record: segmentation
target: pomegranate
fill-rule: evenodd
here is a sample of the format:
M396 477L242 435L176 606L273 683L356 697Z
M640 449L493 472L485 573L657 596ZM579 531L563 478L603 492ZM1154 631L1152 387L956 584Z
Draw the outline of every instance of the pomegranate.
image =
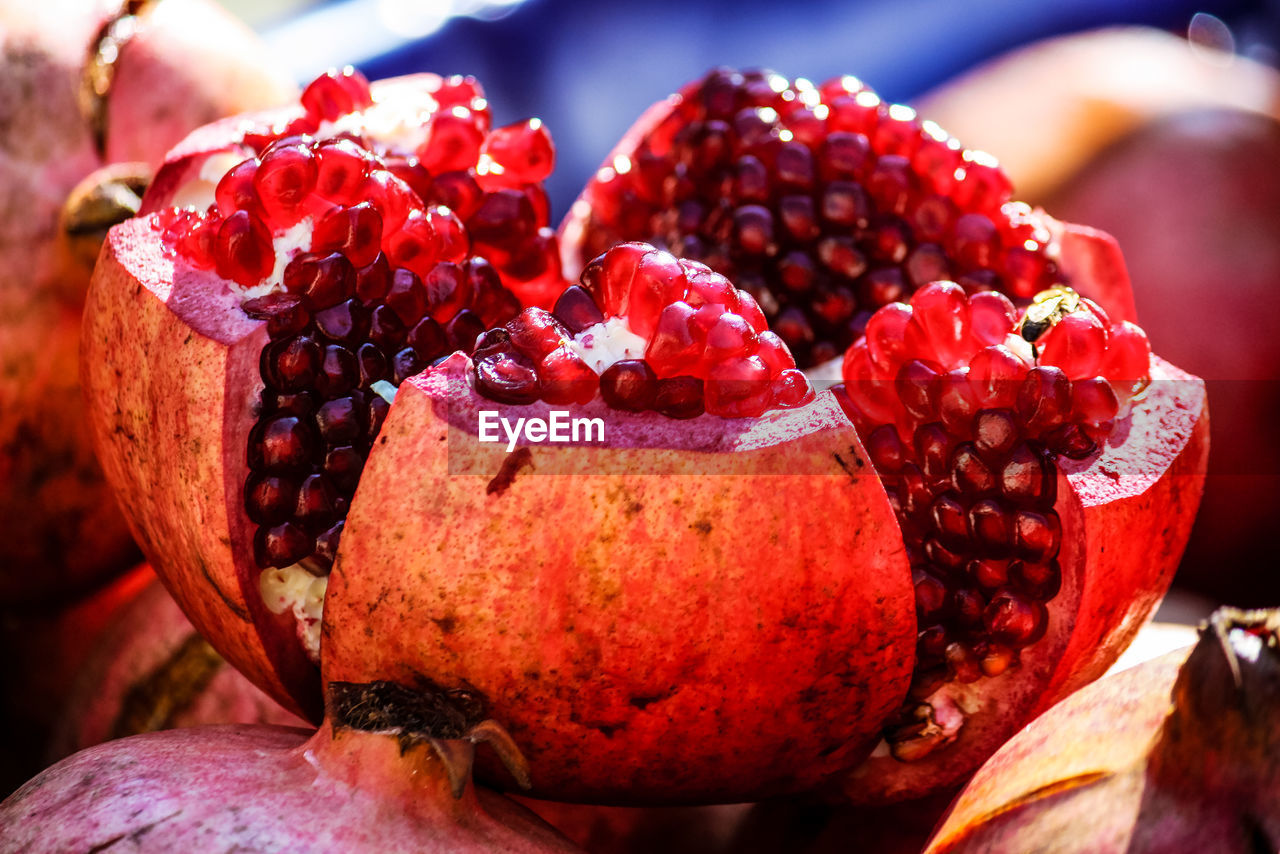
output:
M1145 336L1136 325L1123 258L1108 235L1058 222L1012 198L1012 183L989 155L971 151L908 108L886 104L855 78L841 77L818 86L774 74L720 69L650 109L623 138L581 195L561 229L567 269L611 240L652 239L697 257L745 284L802 365L819 367L856 339L843 360L854 422L891 493L912 567L920 635L910 701L886 730L887 742L844 785L855 801L916 798L959 781L1037 710L1104 672L1153 608L1169 584L1199 499L1206 452L1207 415L1200 381L1150 355ZM1019 461L976 453L975 439L997 423ZM932 281L949 277L958 284L930 286L919 309L897 302ZM1036 481L1032 504L995 506L1028 486ZM1073 416L1072 394L1096 414ZM1128 400L1141 389L1142 399L1127 418ZM1022 631L1034 643L1020 653Z
M0 823L6 830L0 851L97 851L126 839L138 851L220 850L569 852L579 850L532 814L498 794L469 785L476 743L489 743L519 777L525 773L519 752L499 725L487 718L475 696L421 687L415 690L392 684L344 685L330 685L329 717L317 732L265 725L207 726L145 734L111 742L76 754L38 775L0 805Z
M559 803L511 795L512 799L530 809L582 848L595 854L645 854L657 850L678 854L713 854L717 852L741 852L743 848L737 841L739 825L752 806L748 804L676 807L620 807Z
M1275 712L1280 671L1280 616L1275 612L1242 612L1223 608L1202 629L1195 649L1172 653L1105 678L1064 700L1002 747L963 790L931 841L927 852L1018 852L1036 850L1107 852L1203 851L1247 852L1276 850L1280 832Z
M47 754L56 760L104 741L150 731L203 724L258 723L303 726L304 722L280 707L222 659L194 629L148 567L148 582L132 601L112 616L111 624L93 640L93 649L75 677L53 733Z
M1270 557L1269 523L1280 511L1280 450L1274 441L1274 414L1280 401L1280 346L1273 332L1280 301L1273 284L1280 271L1280 246L1275 239L1275 223L1280 220L1280 74L1273 68L1156 30L1123 29L1095 31L1038 43L994 61L931 94L920 107L945 118L948 128L992 147L1028 198L1062 215L1090 222L1113 233L1124 247L1144 325L1157 351L1207 380L1216 406L1211 430L1216 451L1210 463L1203 502L1179 570L1178 584L1243 607L1280 602L1280 584L1249 569ZM1239 312L1205 310L1218 302L1221 282L1231 282L1231 305L1248 307Z
M536 186L484 190L494 174L543 176L505 167L520 159L511 147L473 145L452 172L432 173L438 109L460 84L420 77L371 92L352 74L328 76L302 109L198 131L171 154L142 206L147 215L112 229L90 292L82 365L95 439L144 549L192 618L220 651L290 709L317 714L317 675L327 682L427 679L480 692L530 758L535 796L618 804L742 801L809 788L859 765L845 785L851 798L878 800L924 795L957 783L1038 709L1105 670L1161 596L1196 506L1205 450L1204 390L1195 379L1150 357L1133 315L1119 251L1107 237L1001 201L996 208L1041 273L1061 289L1018 312L1001 296L973 297L951 320L916 324L911 347L957 349L975 334L1021 337L1014 382L1044 358L1093 358L1093 375L1069 379L1088 389L1089 418L1065 425L1065 414L1043 403L1011 414L1030 473L1056 498L1007 510L1032 513L1044 523L1014 528L1044 554L977 594L994 627L957 622L950 603L965 586L956 572L922 585L915 531L899 517L844 406L834 394L814 392L759 300L704 264L641 243L614 245L586 265L576 286L547 283L556 272L553 235L528 227L480 228L457 205L473 197L432 195L441 186L480 185L483 194L537 199ZM404 143L378 136L377 127L414 125L424 98L426 132L393 134L413 141L417 164L401 164ZM930 657L932 629L942 624L962 656ZM1003 186L1001 174L981 157L970 162L977 183ZM542 129L528 122L511 136L525 147L541 150ZM972 681L968 655L990 658L987 673ZM1015 639L1008 630L1025 611L1036 625ZM529 279L521 258L540 258L542 280ZM1053 461L1045 439L1083 459ZM482 767L487 780L511 782L498 767ZM960 277L976 291L997 277ZM1104 356L1121 364L1113 390ZM963 489L964 513L984 487ZM496 245L488 236L507 233L520 247ZM931 589L945 601L936 614L925 597ZM317 121L317 103L341 102ZM914 310L891 302L884 317ZM964 296L958 284L929 291Z
M963 149L956 139L906 106L885 104L868 86L846 75L817 87L803 79L791 81L771 72L717 69L649 110L624 137L586 187L562 226L564 263L571 272L614 242L646 239L709 265L750 292L804 369L836 359L863 333L872 312L935 280L954 279L969 290L999 289L1023 301L1077 271L1062 268L1114 251L1104 236L1075 231L1070 239L1089 252L1073 252L1064 246L1056 223L1011 200L1012 184L988 153ZM1092 294L1128 320L1133 313L1124 293ZM1105 287L1113 277L1093 276L1094 286Z
M89 192L74 197L65 218L61 210L76 183L105 162L142 161L154 165L188 131L217 117L272 104L286 97L293 85L273 69L252 33L208 0L57 0L35 3L8 0L0 5L0 99L8 120L0 131L0 417L0 591L0 602L68 601L112 572L126 569L137 554L92 454L80 404L77 365L80 314L90 271L83 258L97 255L91 234L122 206L137 205L136 181L114 181L116 206L81 208Z

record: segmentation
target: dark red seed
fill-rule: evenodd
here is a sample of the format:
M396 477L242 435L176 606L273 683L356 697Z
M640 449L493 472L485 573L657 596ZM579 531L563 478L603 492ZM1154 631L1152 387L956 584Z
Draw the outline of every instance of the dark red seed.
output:
M462 310L445 326L450 346L467 353L472 352L480 335L486 330L483 320L476 313L469 310Z
M473 293L471 279L461 265L449 262L440 262L433 267L423 281L427 296L428 313L440 323L447 323L461 310L472 302Z
M390 403L380 395L373 394L369 396L367 421L368 427L366 439L369 444L375 439L389 411Z
M965 507L956 494L946 493L935 498L930 507L931 522L939 541L950 549L958 550L966 548L969 535L969 529Z
M265 382L282 391L301 391L311 386L321 365L323 354L320 346L312 337L303 335L281 342L274 342L262 351L262 376Z
M304 253L291 260L285 268L283 278L285 289L290 293L303 295L306 304L313 312L331 307L351 297L354 293L355 273L351 263L341 253L318 254Z
M322 570L327 570L333 563L345 524L345 521L339 521L330 528L316 536L315 547L312 557Z
M895 426L886 424L878 427L872 431L865 441L866 448L873 464L880 475L890 475L898 472L905 460L907 450L902 443Z
M447 337L444 329L430 316L424 318L411 329L406 340L409 346L414 350L422 364L428 364L436 358L444 353L447 343Z
M391 287L385 299L385 304L394 311L397 317L406 328L410 328L422 318L427 308L427 294L420 278L411 269L399 268L393 271Z
M1001 472L1001 491L1007 497L1021 504L1034 505L1045 508L1052 507L1056 496L1056 466L1041 453L1025 443L1020 443L1010 454Z
M1057 559L1038 563L1033 562L1015 561L1009 566L1009 575L1021 590L1043 601L1050 599L1059 593L1061 582L1061 570Z
M1008 560L996 558L983 558L970 561L966 567L966 573L974 582L984 589L989 590L995 590L1008 583L1012 566Z
M1035 366L1028 371L1019 391L1017 404L1018 414L1033 434L1050 431L1062 423L1071 412L1071 382L1060 368L1053 366Z
M357 485L364 463L364 457L352 445L333 447L326 454L322 470L338 490L348 493L352 492Z
M1039 639L1047 629L1047 613L1042 605L1010 590L1002 590L994 594L984 613L984 625L995 638L1016 647L1025 646Z
M392 358L391 363L392 382L398 386L410 377L420 373L428 363L411 347L406 347L396 352Z
M982 458L992 464L1001 463L1012 450L1021 437L1019 426L1013 413L1007 410L981 410L976 415L974 425L974 447Z
M245 507L249 519L258 525L276 525L289 519L293 512L296 501L297 484L289 478L276 475L254 473L250 475L245 487Z
M332 344L325 347L321 369L316 378L316 389L326 396L331 397L345 394L355 387L359 380L359 367L355 355L346 347Z
M318 407L318 403L315 393L311 391L305 391L290 393L274 393L264 388L263 397L263 415L292 415L300 417L312 415Z
M475 365L477 390L486 397L503 403L526 404L536 401L540 393L539 380L535 371L529 365L506 353L497 353L481 358Z
M363 404L350 397L341 397L324 402L316 412L315 418L321 436L328 445L332 446L350 444L363 434L362 414Z
M679 376L658 380L652 408L669 418L682 419L694 418L704 413L704 392L702 379L690 376Z
M637 412L652 409L656 397L657 385L657 378L652 369L646 362L639 360L622 360L610 366L600 375L600 386L602 398L612 408L625 411Z
M316 313L315 320L317 329L333 341L351 344L364 338L368 331L369 323L368 314L359 300L350 299Z
M288 474L309 466L311 453L314 446L314 435L299 418L294 416L280 416L258 424L252 432L257 434L257 441L250 441L250 467L266 472Z
M940 619L948 608L950 598L946 585L937 577L923 570L918 569L913 571L917 620L921 624L928 624Z
M286 567L294 564L306 557L312 552L314 540L298 526L289 521L276 526L258 528L254 537L254 551L256 564L261 567Z
M965 442L957 446L952 455L950 464L951 482L954 488L962 494L969 496L977 496L996 492L1000 485L997 476L984 461L973 444Z
M1036 563L1044 563L1057 557L1061 541L1061 523L1056 512L1049 510L1042 512L1027 510L1019 510L1014 515L1014 548L1016 556L1025 561Z
M313 532L324 530L332 524L335 516L334 507L337 496L335 489L323 474L312 474L304 479L298 490L296 513L296 518L307 529Z
M972 537L981 547L983 556L990 558L1002 558L1008 554L1012 537L1012 526L1010 516L998 501L991 499L983 499L974 503L969 511L968 518ZM993 584L990 575L981 579L974 579L984 586L991 587L1004 583L1003 578Z
M356 353L360 374L359 386L367 388L372 382L388 378L388 362L385 354L379 346L370 342L362 343Z
M573 285L563 291L556 302L552 313L572 334L576 334L597 323L603 322L604 317L590 292L579 285Z
M354 267L361 268L374 262L380 253L382 234L382 218L370 202L362 202L352 206L335 209L326 214L316 223L313 234L312 252L340 252L347 257Z

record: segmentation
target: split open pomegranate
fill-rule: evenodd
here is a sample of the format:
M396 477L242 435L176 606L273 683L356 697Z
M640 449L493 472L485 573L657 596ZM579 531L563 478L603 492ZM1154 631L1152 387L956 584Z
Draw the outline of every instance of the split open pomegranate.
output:
M576 285L562 281L539 181L551 166L549 137L536 120L490 131L474 82L426 75L367 86L355 73L334 73L309 86L299 109L209 126L173 150L136 219L112 230L91 291L82 362L99 450L141 544L191 617L226 657L293 710L319 715L320 682L431 681L480 691L530 759L535 795L612 803L732 801L806 789L856 768L843 785L854 799L906 798L956 783L1037 709L1106 669L1164 593L1195 509L1206 448L1203 386L1148 355L1113 242L979 193L939 195L941 207L976 204L970 213L1017 232L1038 273L1023 282L1014 246L971 257L946 238L935 254L959 284L930 284L911 306L873 300L813 338L788 334L772 263L716 269L716 252L688 243L707 264L634 241L585 258L592 206L575 205L565 255L586 262ZM760 131L766 186L815 195L818 184L792 185L791 142L777 127ZM847 358L847 394L816 391L796 366L838 353L865 330ZM822 173L830 114L816 105L804 143ZM878 220L873 181L854 169L840 192L867 197L868 225ZM1003 186L993 164L956 154L985 185ZM997 293L974 293L1013 282L1020 309ZM855 221L837 243L874 239ZM741 85L778 91L771 76L750 76ZM883 120L934 132L885 108ZM796 293L793 312L820 311Z

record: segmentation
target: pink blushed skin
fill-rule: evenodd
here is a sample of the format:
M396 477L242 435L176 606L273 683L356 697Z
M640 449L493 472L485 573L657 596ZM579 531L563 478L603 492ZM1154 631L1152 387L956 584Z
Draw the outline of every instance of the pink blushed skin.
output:
M50 852L95 850L128 838L132 851L153 852L220 850L344 852L418 851L423 852L573 852L579 850L531 813L503 797L469 783L456 799L441 760L427 740L403 749L397 735L338 729L326 724L317 732L273 726L210 726L146 734L104 744L82 752L46 770L0 805L1 852Z
M857 760L875 743L882 720L901 702L914 658L915 627L909 571L890 507L849 422L828 393L806 407L738 421L703 416L688 422L608 411L598 400L571 413L606 418L604 445L539 445L515 452L533 466L508 478L506 445L476 442L476 411L491 408L508 418L546 415L546 404L507 408L477 396L468 384L469 360L457 355L402 385L357 489L326 599L322 657L325 680L409 679L420 673L445 686L468 686L484 695L530 761L534 796L605 803L725 803L806 789Z

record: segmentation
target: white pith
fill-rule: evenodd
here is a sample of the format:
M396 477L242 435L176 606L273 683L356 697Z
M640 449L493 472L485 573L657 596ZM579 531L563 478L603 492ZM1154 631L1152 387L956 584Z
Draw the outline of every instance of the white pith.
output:
M411 153L424 145L429 137L431 118L439 112L439 104L431 94L425 91L414 91L412 98L403 90L397 90L394 102L380 101L375 92L373 105L360 112L347 114L334 121L323 121L314 135L318 138L328 138L346 132L362 135L367 138L374 139L391 149Z
M628 328L625 318L614 317L593 325L581 331L568 342L568 346L598 375L618 361L643 359L647 345L646 341Z
M311 250L313 231L313 223L310 217L305 217L293 226L278 232L273 237L274 264L272 272L255 287L245 288L234 282L229 283L234 292L240 295L242 301L284 291L283 275L288 263L298 255Z
M319 663L320 639L324 597L327 589L328 577L314 575L298 564L282 568L270 568L261 572L259 580L260 592L268 609L277 614L291 613L295 616L298 639L313 662Z

